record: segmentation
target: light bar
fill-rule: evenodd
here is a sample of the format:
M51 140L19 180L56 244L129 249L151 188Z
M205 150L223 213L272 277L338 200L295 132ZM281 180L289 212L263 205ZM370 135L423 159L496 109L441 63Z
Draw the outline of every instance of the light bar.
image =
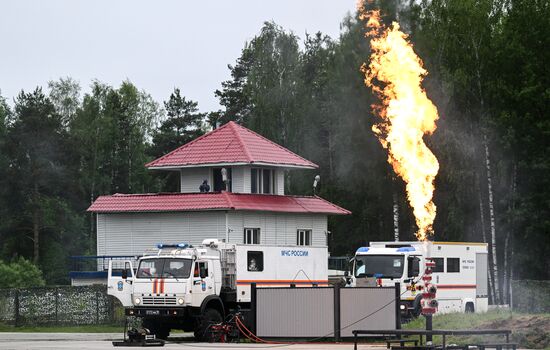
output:
M158 243L157 246L158 249L169 248L181 248L183 249L189 247L189 244L185 243L171 244Z
M413 247L402 247L397 249L397 252L408 252L415 251L415 248Z
M356 253L364 253L369 251L369 247L361 247L357 249Z

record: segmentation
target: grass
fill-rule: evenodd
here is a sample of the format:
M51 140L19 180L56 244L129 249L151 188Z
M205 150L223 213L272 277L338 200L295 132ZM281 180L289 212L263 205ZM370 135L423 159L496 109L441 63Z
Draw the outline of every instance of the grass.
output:
M511 342L517 342L520 347L535 348L550 348L550 314L527 314L512 312L508 310L495 310L485 313L468 314L460 313L437 315L433 317L433 329L512 329ZM505 342L505 336L486 336L453 336L447 337L446 344L467 344L498 342ZM422 316L402 326L405 329L425 329L425 318ZM435 343L441 343L441 337L437 336L433 338Z

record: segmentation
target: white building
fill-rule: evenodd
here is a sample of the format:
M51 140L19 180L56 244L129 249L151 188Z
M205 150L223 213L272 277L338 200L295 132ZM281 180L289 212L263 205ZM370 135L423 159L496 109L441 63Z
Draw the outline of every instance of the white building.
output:
M251 244L327 246L327 215L346 215L350 212L317 196L294 196L284 194L284 172L294 169L317 169L317 165L276 144L256 133L233 122L230 122L210 132L147 164L148 169L153 169L180 172L181 193L137 194L118 194L99 197L88 210L97 215L97 256L126 256L139 255L161 242L170 243L183 242L199 245L204 238L215 238L229 242ZM199 188L205 179L211 187L209 193L199 192Z

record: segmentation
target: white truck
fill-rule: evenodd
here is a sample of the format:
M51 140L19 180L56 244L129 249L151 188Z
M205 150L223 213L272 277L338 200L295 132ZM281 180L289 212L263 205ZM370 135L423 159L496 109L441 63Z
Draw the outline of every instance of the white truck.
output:
M419 316L421 309L422 288L423 284L421 279L425 266L426 258L432 258L436 264L432 276L432 282L437 288L436 298L439 304L438 313L461 312L484 312L488 310L487 261L487 244L474 242L416 242L370 242L370 246L358 248L352 262L352 274L347 279L348 286L384 286L393 285L398 281L401 286L401 310L404 317L409 318Z
M230 313L239 310L245 314L250 309L251 295L251 284L255 282L258 287L277 286L326 286L328 282L327 247L297 246L251 245L223 243L215 239L207 239L199 246L194 247L186 244L159 244L157 248L147 252L137 260L137 268L132 267L132 261L126 261L122 276L114 276L111 263L108 272L108 293L120 300L125 309L126 316L142 317L142 325L158 337L165 340L171 329L181 329L185 331L194 331L196 339L208 339L208 326L213 323L219 323Z

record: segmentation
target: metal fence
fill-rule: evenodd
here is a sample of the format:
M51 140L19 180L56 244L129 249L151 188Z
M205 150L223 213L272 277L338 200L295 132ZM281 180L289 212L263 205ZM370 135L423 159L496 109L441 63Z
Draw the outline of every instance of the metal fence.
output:
M259 337L272 338L332 338L337 341L342 337L352 337L352 330L359 329L365 330L374 329L393 329L400 328L399 291L399 284L394 287L370 287L342 288L338 286L326 287L298 287L257 288L253 285L251 289L252 295L252 311L253 323L256 333Z
M21 289L0 289L0 321L17 326L32 325L75 325L108 324L123 323L123 312L117 312L121 305L115 299L107 295L105 286L82 286L76 287L66 286L58 287L45 287Z

